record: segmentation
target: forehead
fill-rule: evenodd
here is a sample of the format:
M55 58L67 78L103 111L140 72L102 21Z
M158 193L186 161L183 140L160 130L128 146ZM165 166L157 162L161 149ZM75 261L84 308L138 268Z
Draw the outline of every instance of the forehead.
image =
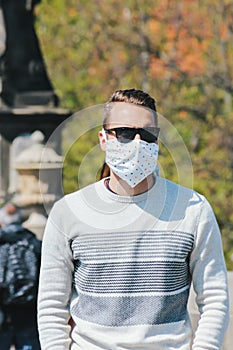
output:
M112 127L123 126L141 127L148 126L156 126L157 122L155 113L149 108L142 106L129 103L121 102L114 102L110 114L108 118L107 124Z

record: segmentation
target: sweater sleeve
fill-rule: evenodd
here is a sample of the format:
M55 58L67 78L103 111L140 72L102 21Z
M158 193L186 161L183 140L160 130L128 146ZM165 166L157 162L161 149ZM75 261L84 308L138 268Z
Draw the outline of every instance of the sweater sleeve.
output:
M61 219L63 216L62 209L59 205L55 204L49 216L44 233L42 244L42 251L40 275L38 298L38 324L41 347L42 350L66 350L70 349L71 340L69 335L70 333L70 327L68 323L70 316L69 309L69 305L72 287L73 263L69 240L62 227Z
M208 201L204 199L201 210L200 217L197 224L197 228L195 244L193 251L191 255L190 264L194 289L196 293L196 301L200 314L200 318L193 343L192 350L220 350L224 340L224 336L229 322L229 301L227 281L227 273L223 253L220 231L213 211Z

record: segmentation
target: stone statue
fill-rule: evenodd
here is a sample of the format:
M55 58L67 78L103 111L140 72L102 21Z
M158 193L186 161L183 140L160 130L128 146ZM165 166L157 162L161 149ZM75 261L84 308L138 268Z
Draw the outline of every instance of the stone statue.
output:
M4 19L3 13L1 7L0 9L0 57L4 54L6 47L6 35Z
M58 102L57 97L54 93L46 72L45 64L41 53L39 44L34 27L34 7L41 0L0 0L0 33L4 33L0 40L0 65L1 69L0 74L2 82L2 89L1 96L4 103L14 107L22 107L33 105L42 105L57 106Z

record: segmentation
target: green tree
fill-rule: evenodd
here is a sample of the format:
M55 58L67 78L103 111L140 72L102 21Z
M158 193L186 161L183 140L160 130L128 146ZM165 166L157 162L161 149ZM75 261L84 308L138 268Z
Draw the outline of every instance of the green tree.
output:
M233 129L232 125L233 37L233 3L228 0L207 0L203 1L189 0L176 1L172 0L154 1L144 0L129 1L106 0L91 2L71 0L44 0L37 8L37 28L49 72L62 106L76 111L96 104L103 103L115 89L132 87L144 89L157 98L158 109L175 127L184 140L193 161L194 177L194 188L204 194L211 201L221 228L228 269L233 269L233 190L232 186L233 176ZM90 128L90 132L82 136L67 154L64 173L66 191L72 191L78 187L77 172L85 157L96 144L95 129ZM170 150L161 142L160 153L160 162L165 176L177 181L177 172ZM93 157L97 163L103 160L97 156ZM88 177L91 166L86 172Z

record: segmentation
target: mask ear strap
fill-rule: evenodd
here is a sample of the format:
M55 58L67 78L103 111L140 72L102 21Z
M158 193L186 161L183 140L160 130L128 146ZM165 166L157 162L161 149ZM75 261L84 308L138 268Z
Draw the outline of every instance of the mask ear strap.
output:
M101 131L101 132L106 143L107 139L106 133L103 127Z

